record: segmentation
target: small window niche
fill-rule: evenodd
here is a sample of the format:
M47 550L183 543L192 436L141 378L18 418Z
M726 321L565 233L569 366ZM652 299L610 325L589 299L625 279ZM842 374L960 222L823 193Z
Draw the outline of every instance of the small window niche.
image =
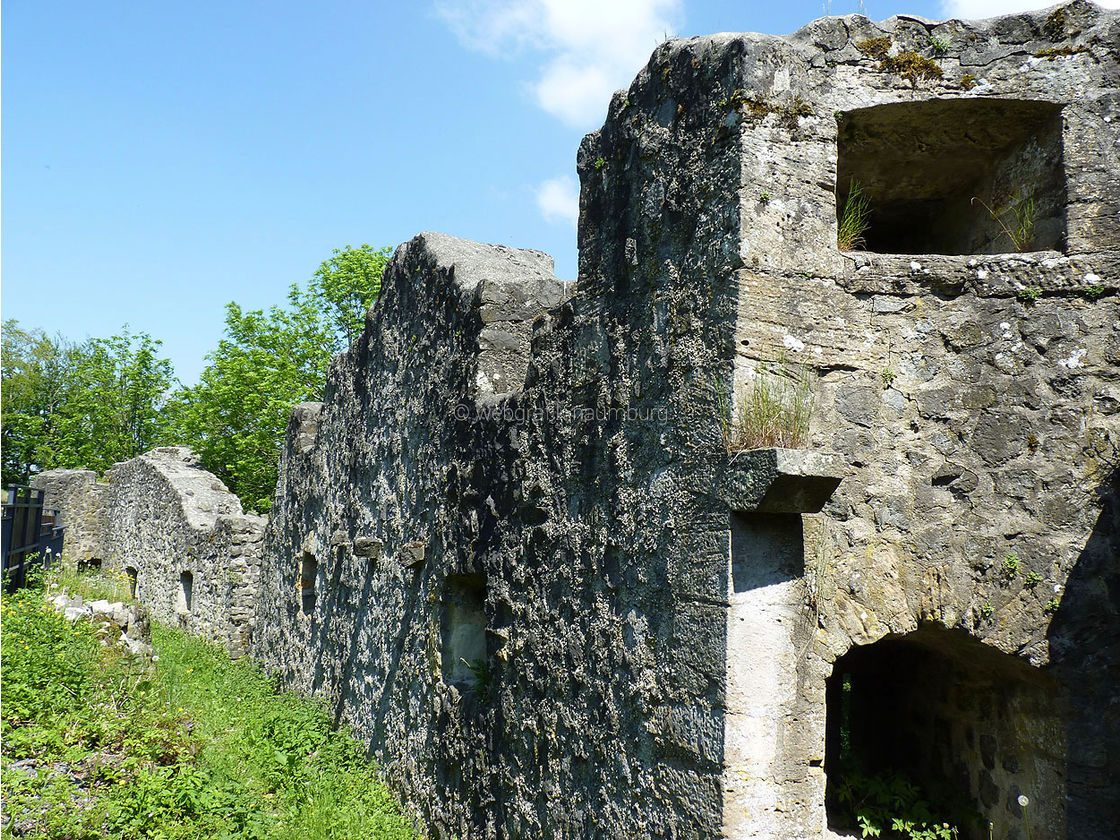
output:
M301 558L300 567L300 576L297 582L297 589L300 595L301 611L306 615L312 614L315 608L316 594L316 585L318 564L312 553L304 552Z
M193 574L189 571L183 571L180 575L180 583L177 600L177 612L184 614L188 614L192 611L193 593Z
M80 559L77 564L77 570L79 574L93 574L100 573L102 566L102 559L97 557L92 557L84 559Z
M486 635L485 582L483 575L449 575L445 582L441 619L441 667L444 681L462 690L482 691L488 679L488 661Z
M880 253L961 255L1064 250L1066 231L1066 197L1061 104L1028 100L960 99L888 104L838 113L838 152L836 193L838 225L843 228L852 186L857 184L866 204L866 227L855 242L840 243L842 248Z
M129 566L125 569L129 592L129 598L133 600L137 599L138 585L138 568Z
M799 578L804 574L803 520L800 514L778 513L731 512L731 580L733 593L742 593Z

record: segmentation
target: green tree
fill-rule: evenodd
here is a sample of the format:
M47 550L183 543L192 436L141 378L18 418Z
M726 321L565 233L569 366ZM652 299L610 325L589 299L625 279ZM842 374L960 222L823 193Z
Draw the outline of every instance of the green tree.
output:
M278 461L291 408L295 403L321 399L329 360L360 334L366 310L376 297L389 252L364 246L337 250L318 268L304 291L296 284L289 289L287 307L245 311L234 302L226 306L225 335L209 358L197 385L179 390L168 407L169 424L177 441L193 446L206 468L220 477L251 511L267 512L276 486Z
M145 333L131 334L126 327L121 334L105 338L94 338L77 347L72 355L67 392L56 416L56 431L52 438L57 466L90 468L102 473L116 462L138 456L161 442L166 428L162 412L168 392L174 380L173 363L158 356L162 343Z
M121 334L74 344L61 337L50 338L41 330L24 330L14 319L4 323L2 371L3 395L3 481L23 483L42 470L60 467L105 470L118 461L133 457L160 443L164 431L161 410L174 377L171 362L158 356L161 343L144 333L133 335L125 328Z
M69 347L62 337L52 338L39 329L24 330L14 318L3 323L0 365L0 389L2 393L2 414L0 418L0 450L2 454L2 481L5 486L12 483L25 483L48 462L53 460L48 443L51 437L55 416L63 400L68 381Z
M362 332L366 312L380 292L381 278L392 252L389 248L375 249L366 243L357 248L334 249L331 258L322 262L309 284L309 293L313 299L328 304L327 320L333 324L336 335L335 349L340 350L349 345Z

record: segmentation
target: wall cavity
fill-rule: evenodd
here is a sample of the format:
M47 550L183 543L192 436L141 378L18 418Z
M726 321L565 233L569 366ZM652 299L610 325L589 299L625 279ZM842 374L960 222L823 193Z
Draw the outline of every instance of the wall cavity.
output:
M950 821L969 840L989 838L989 822L998 837L1026 836L1028 821L1033 821L1037 835L1065 837L1066 761L1068 747L1063 720L1067 712L1057 681L1017 658L988 648L963 632L924 627L912 633L857 647L836 661L828 683L828 740L826 764L830 828L848 833L858 830L849 805L843 801L843 791L861 790L852 779L873 771L886 778L904 778L920 787L922 799L946 809L932 815L936 822Z

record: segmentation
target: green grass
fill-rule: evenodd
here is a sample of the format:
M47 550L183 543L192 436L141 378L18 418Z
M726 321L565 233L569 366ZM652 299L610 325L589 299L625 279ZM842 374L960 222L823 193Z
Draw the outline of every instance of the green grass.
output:
M64 589L71 593L81 594L85 600L89 601L102 599L114 602L137 603L131 596L131 588L129 579L125 570L111 570L80 572L70 568L59 567L50 572L49 581L53 586L52 593Z
M841 251L851 251L860 249L866 244L864 235L870 224L871 207L859 183L852 177L841 218L838 224L837 246Z
M418 836L352 736L332 729L322 707L276 689L275 683L249 662L231 662L222 649L153 623L153 643L160 660L154 665L98 643L88 623L68 624L44 603L41 591L23 590L2 601L3 745L0 757L5 794L3 812L12 819L2 837L9 837L16 822L28 835L63 838L367 838L401 840ZM11 765L29 757L36 762L33 774Z
M722 434L728 451L732 453L753 449L773 447L800 448L807 446L814 399L814 379L809 368L780 356L776 362L761 363L753 381L730 396L717 385L716 394Z

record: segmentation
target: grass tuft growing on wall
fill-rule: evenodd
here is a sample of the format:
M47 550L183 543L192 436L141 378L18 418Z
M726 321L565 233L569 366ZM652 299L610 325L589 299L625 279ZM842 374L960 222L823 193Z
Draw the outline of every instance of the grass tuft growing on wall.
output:
M863 247L865 243L864 235L869 226L871 208L860 184L853 178L850 182L848 193L838 226L837 245L841 251L850 251L857 250Z
M761 364L752 382L746 387L740 389L731 397L721 390L717 391L723 436L729 452L772 447L801 448L807 444L813 405L813 379L811 371L806 366L790 362L783 356L775 362Z
M45 602L41 591L28 589L2 598L3 744L0 759L7 824L2 836L26 835L59 838L289 838L366 838L404 840L418 836L351 736L333 729L322 707L282 691L251 662L232 662L222 650L174 629L152 624L157 663L129 656L115 646L101 647L88 623L69 624Z

